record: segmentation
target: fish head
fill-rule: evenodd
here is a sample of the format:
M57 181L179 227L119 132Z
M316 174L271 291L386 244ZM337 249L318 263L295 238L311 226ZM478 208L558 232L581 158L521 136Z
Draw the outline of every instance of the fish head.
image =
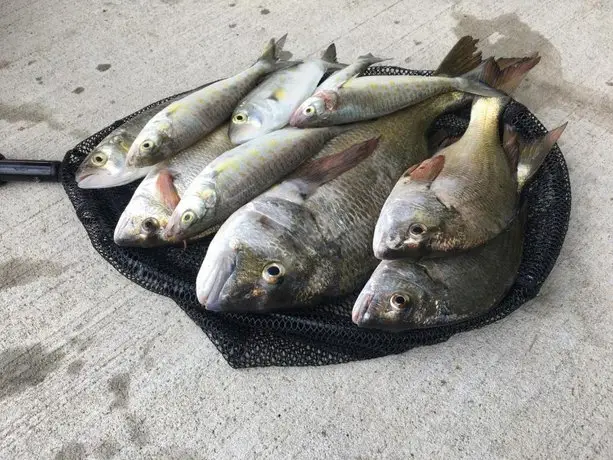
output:
M389 260L381 262L357 298L352 311L352 321L360 327L397 331L434 326L443 322L448 311L446 298L443 287L439 285L427 274L423 268L409 260Z
M328 125L327 120L332 111L335 109L338 97L336 92L332 91L320 91L307 99L295 110L290 118L290 125L298 128L323 126Z
M272 113L270 106L269 108L266 99L259 104L249 102L241 104L237 107L233 113L229 129L229 137L232 143L236 145L241 144L274 130L274 126L271 119L267 114Z
M173 153L171 149L171 135L170 135L172 124L169 120L150 123L143 128L130 147L126 160L127 165L134 168L139 167L153 166L169 156Z
M307 305L313 302L319 287L329 284L334 275L325 254L320 254L314 245L322 245L317 240L319 232L311 218L302 219L304 213L282 203L270 201L264 204L249 203L234 214L224 223L212 241L197 278L196 287L199 301L209 310L263 312Z
M217 201L217 195L213 184L204 187L196 194L185 195L178 204L172 213L165 230L165 238L171 241L181 241L197 234L216 224L215 217L215 208Z
M168 243L164 235L164 230L172 211L153 197L147 194L138 194L138 188L134 196L120 217L115 229L114 236L115 243L120 246L137 247L157 247Z
M438 242L445 237L448 224L455 216L454 211L443 204L438 198L436 194L425 185L418 184L407 189L395 188L388 198L382 209L375 228L373 243L374 256L382 260L419 257L431 253L435 248L439 248Z
M131 168L127 168L125 164L125 158L133 140L133 138L123 131L118 131L106 138L91 151L85 158L77 170L75 176L79 187L84 189L91 188L103 188L123 185L130 182L138 177L142 177L142 172Z

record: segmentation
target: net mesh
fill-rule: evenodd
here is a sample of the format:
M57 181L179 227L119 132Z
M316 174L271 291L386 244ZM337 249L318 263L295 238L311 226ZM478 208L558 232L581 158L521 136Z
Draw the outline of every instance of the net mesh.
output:
M334 302L303 312L282 314L214 313L203 310L196 298L194 282L212 236L190 244L187 248L175 247L148 249L118 247L113 240L114 229L120 215L130 199L139 182L110 189L89 190L79 189L75 181L75 171L87 154L108 134L130 118L148 108L166 102L166 98L116 122L81 142L66 154L62 166L61 176L64 187L95 249L124 276L150 291L172 298L205 332L232 367L324 365L378 357L407 351L413 347L443 342L456 333L486 325L506 316L528 300L536 296L558 257L567 230L571 204L569 176L563 156L557 146L550 152L531 185L522 194L528 208L523 257L516 281L502 302L484 315L459 324L399 333L393 333L359 328L352 323L350 312L357 293ZM547 132L544 126L521 104L513 101L504 112L504 121L514 126L523 138L532 139ZM451 135L460 135L467 127L469 110L453 114L444 115L435 122L432 129L443 128ZM416 71L390 66L376 66L368 69L364 75L430 75L429 71Z

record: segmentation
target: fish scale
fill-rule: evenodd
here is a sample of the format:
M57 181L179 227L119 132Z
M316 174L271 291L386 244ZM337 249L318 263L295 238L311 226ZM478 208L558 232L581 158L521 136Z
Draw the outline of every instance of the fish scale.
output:
M349 128L343 127L305 129L287 128L275 131L233 148L212 162L195 178L171 217L167 230L168 237L177 240L187 238L222 222L237 209L273 185L319 151L330 138ZM183 218L186 212L194 214L194 221L186 223ZM213 203L206 203L207 198L211 199Z
M320 187L304 204L327 234L330 241L336 243L340 249L338 286L341 292L348 292L356 288L356 279L364 279L376 265L377 261L371 251L371 245L375 223L381 208L393 186L406 168L427 158L427 144L424 134L433 119L447 107L457 103L462 97L461 93L453 92L369 123L359 130L339 135L318 156L326 155L372 136L381 135L380 145L371 156L336 179Z
M440 152L445 158L445 166L443 172L432 184L431 191L444 201L446 205L454 207L463 215L467 234L471 235L473 241L487 241L489 235L496 234L508 225L515 214L518 199L516 173L510 169L509 162L501 144L499 133L499 122L507 100L500 98L476 100L473 112L474 119L460 140ZM466 215L462 212L468 208ZM456 192L461 189L461 193Z
M259 196L228 218L218 231L210 245L197 279L197 297L208 309L226 311L267 311L308 306L321 301L323 297L349 294L360 288L378 263L371 250L374 228L382 205L397 180L408 167L428 157L427 129L438 115L457 106L463 98L462 93L452 92L374 121L356 125L328 142L315 158L278 185ZM280 283L266 281L266 269L272 262L275 273L284 273ZM356 155L360 146L364 146L367 157ZM345 165L349 167L334 169L338 164ZM330 171L322 165L330 164Z

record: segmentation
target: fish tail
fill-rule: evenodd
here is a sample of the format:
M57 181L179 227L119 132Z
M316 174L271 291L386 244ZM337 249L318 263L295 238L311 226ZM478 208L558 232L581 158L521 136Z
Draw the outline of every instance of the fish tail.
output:
M518 190L521 191L531 178L535 175L553 146L558 140L567 126L567 123L564 124L550 131L546 134L535 140L528 142L519 141L519 162L517 168L517 174Z
M335 43L331 43L321 56L321 60L325 63L327 69L341 69L347 66L346 64L338 63L337 59L336 48Z
M454 78L455 85L455 89L472 94L487 97L502 97L507 95L505 93L491 86L485 82L495 81L495 75L497 75L498 69L497 65L493 58L490 58L485 61L477 68L459 77Z
M271 39L257 62L265 65L270 72L281 69L291 67L302 61L290 61L292 53L283 49L288 34L284 34L279 40Z
M485 83L491 87L508 94L515 90L529 71L539 63L541 59L537 52L530 56L519 58L500 58L496 60L489 58L481 64L478 68L466 75L466 77L474 79L476 78Z
M477 48L478 39L475 39L471 36L465 36L460 39L448 53L434 73L434 75L443 76L456 77L461 76L475 69L482 61L482 53Z

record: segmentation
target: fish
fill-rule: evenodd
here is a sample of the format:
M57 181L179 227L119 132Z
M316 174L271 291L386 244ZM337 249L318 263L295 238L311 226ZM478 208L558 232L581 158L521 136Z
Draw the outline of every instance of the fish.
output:
M282 51L286 35L277 40L271 39L260 58L249 68L229 78L217 81L174 102L155 115L145 126L134 141L128 153L126 163L132 167L143 167L152 165L168 158L195 143L228 119L239 101L250 92L264 76L276 70L296 65L296 62L285 60L290 54Z
M510 227L485 244L471 250L442 258L383 260L377 267L355 301L352 313L352 321L360 327L396 331L427 328L458 323L484 314L499 304L516 279L522 257L524 213L516 217Z
M371 250L374 227L382 205L398 179L408 166L419 162L428 157L427 129L437 116L464 103L464 93L452 92L434 98L377 120L359 124L328 142L314 159L324 158L347 150L360 143L378 138L374 151L352 168L326 181L296 172L280 184L250 202L232 215L221 227L211 242L197 278L196 289L199 300L208 310L261 312L314 306L323 299L351 293L362 287L378 263Z
M277 71L268 76L265 80L249 93L237 106L232 115L229 136L234 144L241 144L287 125L291 115L298 106L308 97L312 94L326 71L344 66L336 61L336 47L332 43L320 58L307 59L295 66Z
M557 128L533 142L518 143L515 134L507 125L502 143L499 132L503 112L510 99L504 98L477 98L473 103L468 128L461 138L423 162L408 169L392 190L381 210L373 238L373 253L381 260L409 257L438 256L455 251L467 250L483 244L496 236L512 222L518 211L520 193L531 176L537 171L555 142L559 139L566 125Z
M486 96L501 96L505 94L481 81L490 78L489 74L495 72L497 66L495 60L489 60L482 63L481 53L476 51L477 40L467 36L461 38L445 58L433 76L401 75L387 75L356 77L350 76L343 82L337 81L337 89L326 89L318 91L295 110L290 119L290 126L301 127L329 126L368 120L380 117L415 104L437 95L452 91L461 91Z
M109 134L85 157L75 174L77 185L84 189L94 189L121 186L137 180L147 175L152 167L131 168L126 165L126 157L130 147L137 136L149 120L163 108L183 96L177 96L160 105L149 108L131 118Z
M206 166L191 183L172 215L166 228L166 236L169 240L180 241L195 235L213 226L221 223L241 206L263 192L321 150L326 142L349 127L337 127L302 129L288 127L267 134L235 147L217 158Z
M114 233L114 242L120 246L142 247L149 248L172 244L165 236L164 231L170 217L177 204L191 182L205 166L233 146L227 134L229 123L225 123L216 129L197 143L183 151L179 154L153 167L134 192L133 196L118 220Z

